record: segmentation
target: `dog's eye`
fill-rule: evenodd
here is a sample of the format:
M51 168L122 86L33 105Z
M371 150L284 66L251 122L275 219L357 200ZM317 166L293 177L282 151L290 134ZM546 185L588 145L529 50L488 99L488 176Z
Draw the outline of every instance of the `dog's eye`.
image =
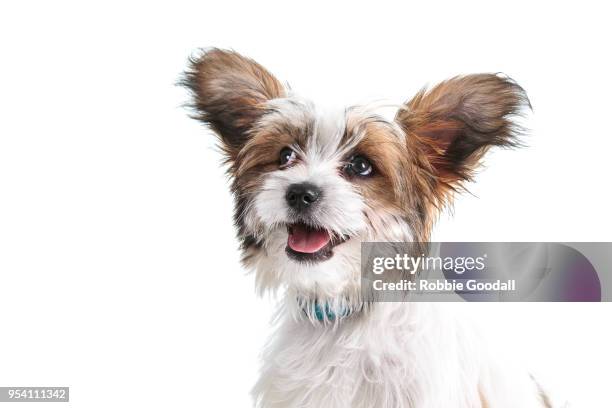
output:
M373 169L371 164L365 157L358 155L351 157L349 163L345 166L345 171L348 175L352 175L367 176L371 174Z
M287 147L286 147L281 150L280 155L280 165L283 166L290 164L296 159L296 153L291 148Z

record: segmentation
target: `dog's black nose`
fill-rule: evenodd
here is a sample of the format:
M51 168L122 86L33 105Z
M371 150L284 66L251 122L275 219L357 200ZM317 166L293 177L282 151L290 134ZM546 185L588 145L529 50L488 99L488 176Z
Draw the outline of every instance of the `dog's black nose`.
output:
M293 184L289 186L285 197L289 206L297 210L301 211L305 210L318 200L321 194L320 189L311 183L301 183L297 184Z

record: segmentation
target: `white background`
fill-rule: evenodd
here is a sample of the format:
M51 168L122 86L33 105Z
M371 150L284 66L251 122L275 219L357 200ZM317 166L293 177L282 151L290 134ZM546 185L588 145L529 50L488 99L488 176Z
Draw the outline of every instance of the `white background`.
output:
M256 378L258 354L268 334L273 301L255 298L252 279L239 266L231 215L231 199L211 134L186 115L187 93L174 85L190 54L202 46L230 47L261 62L297 91L325 104L358 102L381 98L401 103L422 86L461 73L503 71L526 88L535 110L526 123L532 130L525 150L493 152L470 192L458 198L453 216L443 215L433 238L452 241L610 241L610 50L609 12L592 2L556 2L549 7L519 2L385 3L285 3L175 2L164 7L152 2L21 2L3 2L0 14L0 386L70 385L72 407L241 407L250 405L249 390ZM612 355L611 304L511 304L478 306L479 315L502 343L521 357L547 388L570 399L575 407L612 407L609 384Z

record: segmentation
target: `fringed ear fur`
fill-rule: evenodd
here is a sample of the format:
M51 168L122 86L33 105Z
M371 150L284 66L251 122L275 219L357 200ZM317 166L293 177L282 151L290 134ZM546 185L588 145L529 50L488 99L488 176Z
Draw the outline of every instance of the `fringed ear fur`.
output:
M286 96L286 91L277 79L258 63L235 52L213 48L190 59L189 66L180 83L191 91L193 96L192 106L196 113L194 117L208 125L219 137L222 147L230 161L234 161L238 152L248 138L249 131L260 117L266 112L265 106L267 101Z
M524 90L509 78L495 74L475 74L456 77L445 81L428 90L424 88L408 102L396 115L396 121L404 128L414 148L418 149L426 157L427 171L431 172L435 178L436 191L440 200L444 201L449 193L461 186L463 181L470 180L484 153L492 146L513 147L519 145L518 138L523 130L514 120L522 111L524 107L530 107L530 103Z

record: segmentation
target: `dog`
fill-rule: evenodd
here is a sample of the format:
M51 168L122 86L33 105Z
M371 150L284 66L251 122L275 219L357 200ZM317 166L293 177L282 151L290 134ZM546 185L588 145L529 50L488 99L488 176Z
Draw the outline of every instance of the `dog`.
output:
M260 64L233 51L212 48L192 57L181 83L191 91L193 115L216 134L228 168L235 205L234 219L245 266L255 272L258 292L282 291L284 295L279 310L277 331L265 352L260 378L253 390L254 404L261 407L359 407L446 408L551 407L550 401L528 374L510 370L485 351L475 331L443 303L364 303L360 290L360 245L365 241L428 242L435 219L466 181L470 180L489 147L517 147L522 130L515 118L531 106L524 90L511 79L500 74L478 74L458 76L422 90L398 109L394 119L386 119L368 106L354 106L338 111L322 110L284 85Z

